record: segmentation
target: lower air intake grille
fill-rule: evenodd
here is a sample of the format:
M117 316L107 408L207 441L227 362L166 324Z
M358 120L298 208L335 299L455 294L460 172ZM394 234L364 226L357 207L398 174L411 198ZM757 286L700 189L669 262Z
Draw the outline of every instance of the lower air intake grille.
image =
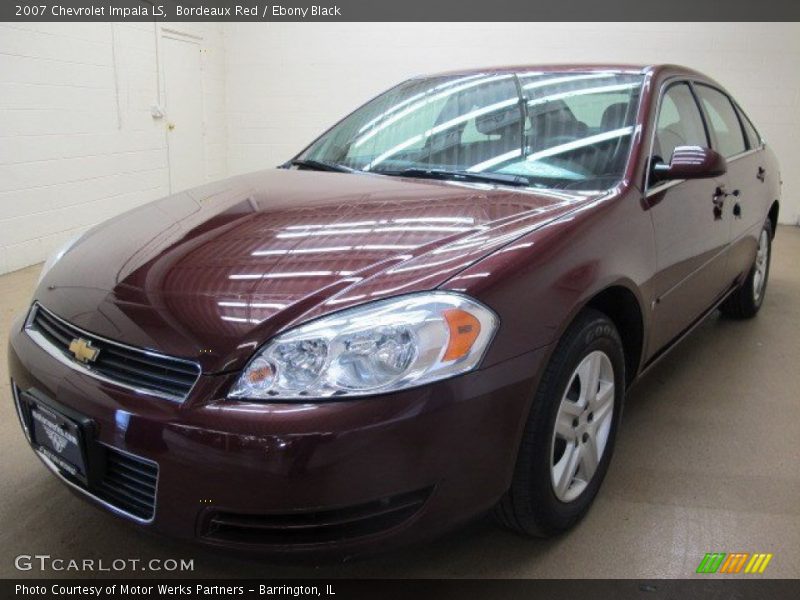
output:
M122 453L110 447L106 447L106 466L105 473L101 481L90 492L112 505L143 520L151 520L154 514L158 468L157 464L131 455Z
M206 522L203 536L208 539L231 543L275 545L320 544L363 537L396 527L411 518L422 506L432 490L426 489L340 509L265 515L242 514L226 512L214 512Z

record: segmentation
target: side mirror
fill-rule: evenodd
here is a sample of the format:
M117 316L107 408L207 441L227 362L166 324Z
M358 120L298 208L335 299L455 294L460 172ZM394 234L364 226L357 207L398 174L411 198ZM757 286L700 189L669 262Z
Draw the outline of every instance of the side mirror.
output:
M724 157L712 149L698 146L677 146L674 151L669 165L662 163L653 164L651 178L655 182L668 180L689 179L698 179L719 177L727 172L727 163Z

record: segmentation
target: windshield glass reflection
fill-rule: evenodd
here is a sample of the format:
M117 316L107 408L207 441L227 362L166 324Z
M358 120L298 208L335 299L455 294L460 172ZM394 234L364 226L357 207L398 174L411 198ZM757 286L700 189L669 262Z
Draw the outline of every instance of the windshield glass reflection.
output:
M596 190L612 188L622 177L627 162L643 78L640 74L612 71L589 72L535 72L482 74L418 78L403 83L363 106L311 145L298 159L326 165L383 174L583 190Z

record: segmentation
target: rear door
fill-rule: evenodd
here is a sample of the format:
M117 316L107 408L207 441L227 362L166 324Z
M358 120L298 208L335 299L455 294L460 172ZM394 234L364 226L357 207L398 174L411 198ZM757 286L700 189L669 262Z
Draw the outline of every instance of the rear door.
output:
M730 230L730 215L719 209L719 200L727 182L724 177L716 179L703 179L661 182L648 186L646 198L653 224L657 258L657 272L654 279L653 315L649 346L652 352L656 352L685 330L724 293L727 287L726 264ZM688 145L710 147L710 139L697 101L689 82L677 81L669 84L662 92L650 156L650 161L668 163L676 146Z
M726 93L705 84L696 84L695 88L708 124L714 148L728 160L726 199L724 209L730 222L731 244L726 275L731 282L746 275L752 266L758 243L758 238L766 212L765 185L762 171L764 167L761 141L754 129L738 110Z

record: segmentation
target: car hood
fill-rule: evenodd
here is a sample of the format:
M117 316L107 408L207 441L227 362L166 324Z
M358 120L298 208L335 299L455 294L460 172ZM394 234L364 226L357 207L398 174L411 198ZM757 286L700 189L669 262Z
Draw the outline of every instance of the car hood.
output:
M275 169L237 177L170 196L125 213L90 230L48 273L37 291L37 299L56 314L91 333L132 345L200 361L206 374L241 368L258 345L289 326L336 310L388 296L433 289L495 249L594 198L598 194L501 189L489 186L362 175Z

